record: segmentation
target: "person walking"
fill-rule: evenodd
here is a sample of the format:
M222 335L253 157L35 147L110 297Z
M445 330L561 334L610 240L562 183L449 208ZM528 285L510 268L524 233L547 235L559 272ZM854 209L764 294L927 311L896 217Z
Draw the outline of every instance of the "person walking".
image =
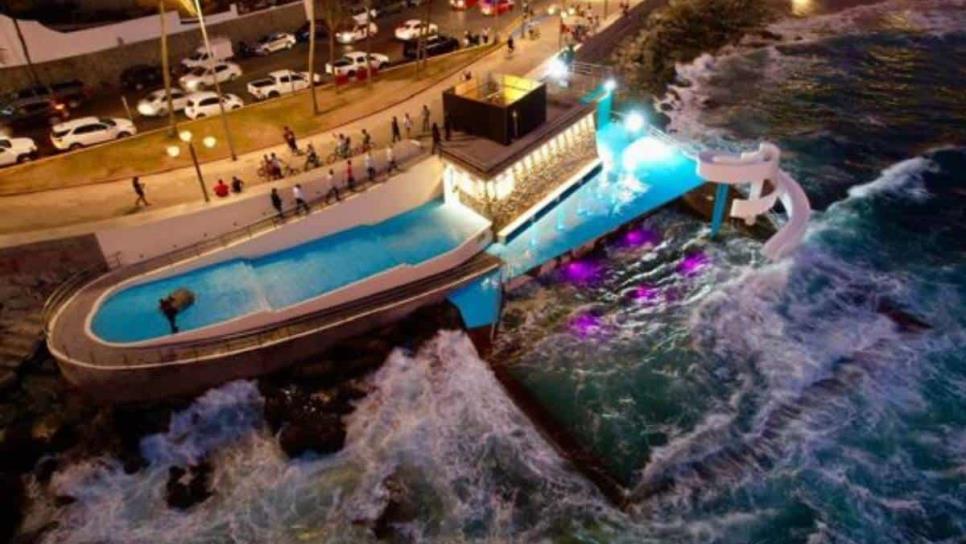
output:
M232 176L231 187L232 192L237 193L241 193L243 189L244 182L237 176Z
M276 188L272 187L270 196L272 205L276 210L278 214L279 218L284 218L283 207L283 203L281 198Z
M145 189L145 185L141 183L138 176L134 176L132 179L132 186L133 190L137 196L135 203L135 206L138 207L143 203L144 206L148 206L151 204L146 200Z
M386 147L387 172L387 176L394 172L398 172L399 169L394 156L393 146L391 144Z
M406 135L406 139L411 139L411 133L413 125L412 118L407 111L404 115L403 125Z
M283 177L281 163L280 159L276 155L275 153L271 153L270 158L272 180L278 180Z
M431 111L425 103L422 107L422 114L421 112L422 120L422 133L429 133L431 129L430 121L431 117Z
M375 179L376 171L373 162L371 152L367 151L364 156L364 166L367 174L368 180L371 184Z
M507 41L508 55L509 56L513 54L515 50L515 43L513 39L512 32L508 37Z
M370 135L364 127L361 131L362 135L362 142L363 150L366 151L370 150L372 147L372 139Z
M335 181L334 174L334 170L330 168L329 172L326 176L326 184L330 187L324 199L324 203L328 205L333 196L337 202L342 200L341 198L338 187Z
M489 35L490 31L489 27L485 27L482 32L482 37L484 45L489 43Z
M432 144L431 153L434 154L441 153L441 136L438 124L434 122L432 125Z
M400 130L397 118L396 116L392 116L391 124L392 142L394 143L401 140Z
M295 211L298 215L303 209L306 214L310 214L310 209L304 197L301 186L300 184L296 184L293 188L292 191L295 202Z
M286 125L283 130L283 137L286 143L290 150L294 154L299 154L300 152L298 148L297 143L296 137L293 131Z
M347 186L350 191L355 191L355 180L352 167L352 163L351 159L347 160L346 167L346 178Z

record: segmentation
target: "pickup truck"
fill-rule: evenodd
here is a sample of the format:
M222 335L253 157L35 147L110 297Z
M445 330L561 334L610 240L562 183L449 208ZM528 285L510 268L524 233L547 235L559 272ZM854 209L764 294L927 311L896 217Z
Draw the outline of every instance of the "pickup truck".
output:
M346 76L353 77L360 70L366 70L366 53L361 51L355 51L347 53L332 64L326 63L326 73L336 76ZM389 58L382 54L372 53L369 57L372 68L376 69L380 69L389 64Z
M297 72L290 70L277 70L269 73L267 77L256 79L249 82L246 89L255 99L260 100L276 97L309 88L309 72ZM313 79L316 84L321 83L321 76L316 72Z
M231 41L226 37L215 37L210 40L211 50L210 58L204 45L198 46L193 54L181 61L182 66L187 69L199 67L207 67L217 62L232 58L234 54Z

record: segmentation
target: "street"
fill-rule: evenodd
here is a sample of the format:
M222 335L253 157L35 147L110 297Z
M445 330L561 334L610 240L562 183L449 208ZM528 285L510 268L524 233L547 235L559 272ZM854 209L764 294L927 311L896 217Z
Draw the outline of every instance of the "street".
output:
M168 121L168 116L143 117L136 110L138 101L155 89L146 89L142 91L124 91L118 87L95 89L95 94L81 106L71 112L71 119L91 115L98 116L132 118L140 132L164 127ZM222 83L222 92L238 95L247 105L256 101L246 90L248 82L265 76L271 71L283 69L306 71L308 56L308 42L298 44L290 50L244 59L236 58L232 60L241 66L244 75L234 81ZM453 10L447 0L433 0L431 21L438 25L440 34L461 38L466 30L477 33L488 27L493 31L508 26L522 13L519 6L509 13L496 17L482 15L478 6L465 10ZM407 8L400 12L377 17L378 33L372 37L372 52L386 54L393 64L403 61L403 42L394 39L394 29L406 20L421 18L426 14L426 5ZM49 126L37 126L17 131L14 135L33 138L41 156L57 153L49 140ZM316 42L316 70L322 75L329 58L329 39L324 37ZM363 41L352 45L336 45L336 58L349 51L365 49L367 43ZM180 65L180 58L171 58L171 66ZM125 109L121 95L126 98L130 114ZM180 120L187 118L179 111L175 117ZM297 28L283 29L293 33ZM331 78L324 74L323 82ZM265 29L267 33L276 29Z

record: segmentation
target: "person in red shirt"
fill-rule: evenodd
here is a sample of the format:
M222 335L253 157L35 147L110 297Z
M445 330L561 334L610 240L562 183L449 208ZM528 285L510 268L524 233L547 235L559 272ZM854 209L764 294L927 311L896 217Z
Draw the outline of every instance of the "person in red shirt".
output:
M214 191L217 196L223 198L228 196L230 192L229 186L225 183L223 179L219 179L217 183L214 187Z

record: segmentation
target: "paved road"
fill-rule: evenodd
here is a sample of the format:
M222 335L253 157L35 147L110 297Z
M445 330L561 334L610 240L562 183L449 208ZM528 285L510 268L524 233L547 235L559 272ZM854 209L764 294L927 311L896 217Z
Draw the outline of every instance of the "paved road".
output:
M286 69L306 70L308 43L299 43L291 50L260 57L236 60L244 72L240 79L222 85L223 92L236 94L248 103L255 99L248 94L246 88L248 81L262 77L273 70ZM466 29L479 33L485 27L502 28L511 23L520 12L519 7L510 13L495 17L483 16L478 7L463 11L451 9L447 0L433 0L431 19L439 26L440 33L461 38ZM372 38L372 50L389 56L393 63L403 61L403 43L393 38L395 28L405 20L423 17L426 11L425 5L376 18L379 33ZM101 89L91 100L71 113L73 118L89 115L121 117L128 117L122 102L120 89ZM137 101L154 89L148 89L140 92L124 92L138 129L143 131L164 127L167 123L167 117L151 118L142 116L136 112ZM56 152L49 140L49 130L45 125L28 130L17 131L16 136L31 137L38 144L40 155L49 155ZM318 41L316 50L318 71L324 73L324 65L329 60L328 39ZM336 57L348 51L365 49L365 42L347 46L337 45ZM543 0L532 5L550 4L549 0ZM177 113L178 119L185 119L183 113ZM171 59L173 64L179 63L181 59Z

